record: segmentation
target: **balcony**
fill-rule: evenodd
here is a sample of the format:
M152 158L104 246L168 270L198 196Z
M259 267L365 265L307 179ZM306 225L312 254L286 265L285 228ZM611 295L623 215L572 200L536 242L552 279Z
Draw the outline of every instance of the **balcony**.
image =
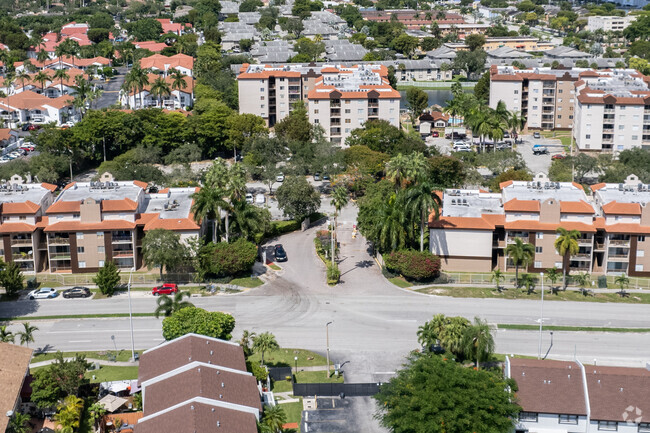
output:
M129 235L113 235L112 238L112 243L131 243L132 241L132 237Z
M593 242L592 238L579 238L578 241L579 245L586 245L591 246Z
M378 115L378 109L374 108L369 108L368 111L368 117L377 117Z
M552 98L543 98L542 104L545 105L554 105L554 99Z
M114 257L112 258L116 258L125 257L123 258L129 257L133 257L133 250L114 250L112 256Z
M622 245L629 246L630 240L628 239L610 239L609 242L610 245Z
M368 103L368 108L377 108L379 107L379 103Z
M340 100L339 102L330 102L330 108L340 108L341 106Z
M339 126L341 125L341 121L340 118L333 118L330 123L332 127L333 126Z
M616 111L612 108L605 108L604 111L605 114L614 114L615 112Z
M340 117L340 109L330 109L330 116L333 117Z
M341 134L341 128L330 128L330 136L340 136Z
M69 252L60 252L56 253L51 253L49 254L50 260L70 260L71 258L71 253Z
M70 242L69 238L57 237L51 237L53 238L48 238L48 244L53 245L68 245L71 243Z
M34 244L32 244L32 240L31 238L27 239L19 238L13 238L15 239L11 239L11 245L14 246L25 246L30 247Z
M571 256L571 260L579 260L577 261L591 260L591 254L587 253L578 253L580 254L573 255Z
M613 144L613 138L602 138L602 143L605 144Z
M33 254L25 253L13 253L12 255L12 259L15 261L23 261L32 260L34 259Z
M554 96L555 94L555 90L553 89L547 89L543 90L543 95L546 96Z

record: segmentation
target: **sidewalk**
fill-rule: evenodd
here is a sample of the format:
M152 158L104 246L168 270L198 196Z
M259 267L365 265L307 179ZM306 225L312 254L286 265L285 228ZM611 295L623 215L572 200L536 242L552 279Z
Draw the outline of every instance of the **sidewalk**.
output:
M94 364L96 363L100 365L111 366L119 366L121 367L138 366L138 362L122 361L115 361L103 360L91 358L86 358L87 362ZM55 359L49 359L51 360L39 361L41 362L30 363L30 368L33 368L45 366L52 364L57 361ZM64 360L69 361L76 359L71 357L65 357Z
M459 287L482 288L490 288L496 290L495 284L475 283L448 283L444 284L430 284L417 285L406 287L407 290L415 290L433 288L448 288ZM616 293L620 291L620 288L604 288L606 289L598 288L586 287L584 288L594 293ZM642 293L649 293L649 290L629 288L624 290L629 294ZM500 284L500 288L504 290L515 289L517 288L512 284ZM560 291L571 291L580 292L581 289L577 287L569 287L565 290L560 289ZM544 289L548 294L550 291L550 285L544 283ZM535 291L542 288L541 284L537 284L534 289ZM519 289L526 290L523 286Z

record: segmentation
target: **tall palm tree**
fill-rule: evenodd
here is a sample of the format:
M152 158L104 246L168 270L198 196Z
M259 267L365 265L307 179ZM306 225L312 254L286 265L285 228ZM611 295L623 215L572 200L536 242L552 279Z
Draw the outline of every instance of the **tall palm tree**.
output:
M172 72L168 71L168 75L171 79L171 89L180 91L187 88L187 83L185 79L185 74L174 68L170 71ZM180 94L179 96L179 103L180 101Z
M253 338L256 336L256 333L248 330L244 330L242 334L242 336L239 342L243 349L246 356L249 356L251 352L251 346Z
M346 206L349 200L348 191L344 186L338 186L332 193L331 205L334 206L335 210L334 238L337 239L338 220L338 216L342 208ZM334 264L334 255L332 255L332 264Z
M272 333L268 332L264 332L252 338L253 344L253 351L261 353L261 364L264 364L264 356L266 352L280 348L277 342L275 337Z
M29 347L29 342L34 342L34 338L33 333L39 329L35 326L31 326L28 322L23 323L24 330L16 333L16 335L20 340L21 345L25 344Z
M396 190L404 189L412 183L416 182L425 177L429 170L429 165L425 156L420 152L415 152L408 155L399 154L390 159L386 165L386 173L389 180L394 183Z
M442 206L441 198L434 192L437 187L428 181L417 183L405 191L405 200L407 212L412 220L419 220L420 228L420 251L424 250L424 236L425 228L428 222L431 210L434 212L434 219L438 219L440 215L440 209Z
M41 92L44 93L44 88L46 83L49 81L50 77L43 71L39 71L33 78L33 81L41 84Z
M134 101L136 101L136 96L140 93L140 109L143 105L142 92L145 86L149 85L149 78L147 69L142 69L139 64L135 63L133 67L129 72L125 78L125 84L129 90L132 89L134 90ZM137 102L136 105L137 108Z
M200 224L202 220L206 219L213 222L212 233L212 242L217 243L217 236L218 224L221 219L220 213L222 208L228 206L228 204L224 199L223 189L211 186L205 186L191 196L194 201L191 208L193 214L196 222Z
M454 97L454 98L446 102L446 106L443 111L450 116L452 121L452 140L454 137L456 119L463 114L464 110L462 97Z
M262 422L265 425L274 433L280 433L284 431L283 428L287 421L286 414L283 409L281 405L277 405L273 406L265 406Z
M231 204L232 216L232 222L229 230L234 233L239 233L241 236L250 241L257 241L257 235L266 232L270 225L270 214L267 209L260 208L248 203L244 200L237 200Z
M187 307L193 307L194 305L190 302L182 300L186 297L190 298L190 293L186 291L184 292L177 292L171 297L163 295L157 299L157 307L154 314L157 319L161 314L166 317L170 316L175 312Z
M487 360L494 351L495 345L491 330L486 321L475 316L473 325L467 328L463 336L463 344L465 348L466 354L469 358L476 360L476 365L477 369L480 369L480 360Z
M54 74L54 78L60 80L60 87L61 95L63 95L64 91L63 86L63 82L64 80L68 80L70 77L68 73L65 69L57 69Z
M395 195L391 195L382 207L380 211L381 216L380 220L384 222L379 230L379 246L381 251L390 252L401 248L405 245L407 235L405 230L406 220L406 213L401 200Z
M158 107L163 108L162 100L163 96L171 96L171 90L170 86L163 77L157 77L151 85L150 90L150 94L158 99Z
M533 260L535 252L534 246L529 243L525 243L519 238L515 238L514 243L508 245L505 251L506 253L515 265L516 271L515 279L517 287L519 287L519 266L526 266Z
M6 73L4 79L4 84L6 92L5 95L7 99L7 106L10 106L10 97L12 89L12 86L15 79L15 76L9 73ZM11 127L11 121L8 122L8 125L10 129Z
M11 332L7 330L7 326L1 326L0 329L0 342L13 343L14 343L15 339L15 335Z
M559 255L563 256L563 288L566 289L567 283L566 278L569 271L568 269L570 265L570 256L578 253L579 249L578 239L582 234L577 230L570 230L560 227L557 230L558 236L554 242L554 246Z
M523 128L526 122L526 118L519 112L515 111L511 111L506 122L509 128L511 128L511 132L513 137L513 139L517 136L519 131Z
M225 211L225 230L226 242L229 242L229 233L230 229L229 222L229 214L233 209L233 205L235 202L245 200L246 191L246 169L240 164L235 164L227 169L227 174L225 186L227 205L224 207Z
M16 73L16 80L20 80L23 91L25 90L24 88L25 86L25 82L31 78L29 74L24 67L21 71Z

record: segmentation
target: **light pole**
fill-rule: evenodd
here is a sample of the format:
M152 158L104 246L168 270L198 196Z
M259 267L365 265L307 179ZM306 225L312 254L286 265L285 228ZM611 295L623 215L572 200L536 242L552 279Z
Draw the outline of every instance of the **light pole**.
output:
M131 272L129 277L128 288L129 311L130 328L131 336L132 356L131 361L133 362L135 361L134 338L134 333L132 317L131 291L131 287L132 277L133 268L132 267Z
M540 273L540 274L542 286L541 289L541 308L540 317L539 336L538 357L538 359L541 359L542 338L543 320L543 312L544 290L544 272Z
M330 370L329 343L329 325L333 323L332 321L331 321L326 324L326 348L327 368L327 376L329 379Z
M298 357L296 356L294 357L295 365L295 372L294 374L297 380L297 365Z

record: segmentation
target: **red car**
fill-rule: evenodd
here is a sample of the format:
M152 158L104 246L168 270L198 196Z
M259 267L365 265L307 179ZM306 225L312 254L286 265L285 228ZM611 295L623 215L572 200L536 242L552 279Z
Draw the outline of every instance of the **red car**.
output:
M552 156L552 159L558 160L565 159L566 157L565 155L561 154L556 154Z
M177 284L169 283L165 283L160 286L155 287L152 289L152 293L154 296L165 295L169 295L178 292L178 288Z
M439 132L437 131L432 131L431 136L435 138L439 137Z

